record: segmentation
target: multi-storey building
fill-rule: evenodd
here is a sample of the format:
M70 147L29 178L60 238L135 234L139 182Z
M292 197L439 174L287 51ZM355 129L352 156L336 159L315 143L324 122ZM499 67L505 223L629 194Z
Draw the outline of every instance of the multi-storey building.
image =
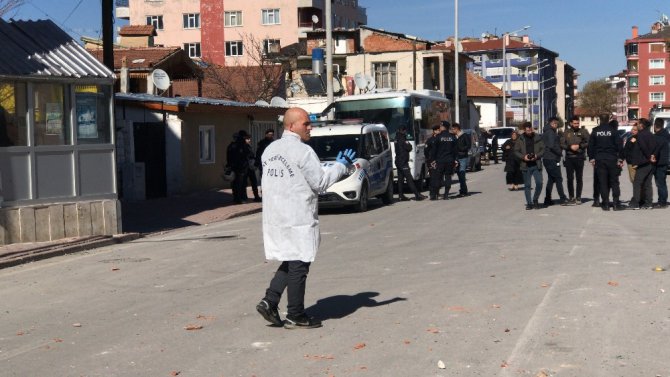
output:
M626 76L628 95L628 120L632 121L649 116L651 110L655 108L662 109L670 109L670 102L667 97L669 90L668 82L665 78L670 77L670 65L668 61L669 46L667 41L670 37L670 24L667 17L663 16L661 20L653 24L649 34L639 35L638 26L632 26L632 37L624 42L627 62Z
M471 71L483 77L506 93L506 112L513 112L513 122L519 122L527 120L538 126L552 116L568 117L574 106L574 68L557 59L557 53L532 43L527 35L519 37L509 35L505 38L486 34L479 38L465 38L460 41L464 52L475 61L468 66ZM505 43L505 56L503 56L503 43ZM453 42L448 40L447 46Z
M605 79L607 83L609 83L612 89L616 91L616 101L613 114L620 125L624 125L628 124L628 96L626 75L626 71L623 71L615 75L612 75Z
M171 46L181 46L194 58L200 58L216 64L229 65L240 61L253 64L253 60L249 55L260 49L264 53L275 53L286 47L296 45L306 36L305 32L325 26L324 18L325 4L323 0L160 0L117 0L117 17L129 20L131 24L151 24L155 26L157 33L155 40L156 45ZM358 0L334 0L332 7L333 28L354 28L367 23L366 9L359 6Z

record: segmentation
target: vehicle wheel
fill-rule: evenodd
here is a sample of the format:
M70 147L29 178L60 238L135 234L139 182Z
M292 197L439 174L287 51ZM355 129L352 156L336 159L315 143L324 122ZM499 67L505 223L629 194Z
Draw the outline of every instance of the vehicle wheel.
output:
M356 212L366 212L368 208L368 192L367 183L364 183L361 189L359 200L355 207Z
M383 194L378 197L382 200L383 204L388 205L392 204L393 200L394 189L393 188L393 178L392 174L389 178L389 181L387 185L387 188L384 194Z

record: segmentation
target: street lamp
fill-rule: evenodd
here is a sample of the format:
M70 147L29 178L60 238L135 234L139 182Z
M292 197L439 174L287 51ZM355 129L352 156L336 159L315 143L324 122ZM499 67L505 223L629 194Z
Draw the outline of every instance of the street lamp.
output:
M507 38L512 34L529 29L532 26L524 26L523 28L512 32L507 32L503 33L503 45L502 49L503 67L503 122L502 124L504 128L506 125L506 101L507 79L507 67L506 60L507 62L506 54L506 50Z
M525 119L532 123L533 114L532 113L532 108L529 97L530 93L530 87L529 72L531 67L538 66L538 72L541 70L540 66L549 60L545 58L533 64L528 65L525 69L526 87L526 105L524 110L528 110L529 119ZM525 111L524 112L524 119L526 116ZM541 66L544 67L546 66Z

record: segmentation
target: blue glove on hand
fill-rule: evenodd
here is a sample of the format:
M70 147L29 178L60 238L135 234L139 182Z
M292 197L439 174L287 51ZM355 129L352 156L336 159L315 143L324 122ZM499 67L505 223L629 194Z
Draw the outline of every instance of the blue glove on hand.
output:
M348 166L353 163L353 161L355 157L356 152L351 149L347 149L339 152L336 158L336 162L342 163L343 165Z

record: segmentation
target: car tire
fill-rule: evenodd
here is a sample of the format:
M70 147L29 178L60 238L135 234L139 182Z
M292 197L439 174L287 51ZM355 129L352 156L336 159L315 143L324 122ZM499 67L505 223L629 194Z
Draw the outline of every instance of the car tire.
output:
M393 187L393 176L392 174L389 178L389 179L385 193L379 196L379 197L385 205L389 205L393 203L394 188Z
M361 188L361 191L359 196L359 200L355 207L356 212L366 212L368 208L368 199L369 201L368 193L367 182L364 182Z

